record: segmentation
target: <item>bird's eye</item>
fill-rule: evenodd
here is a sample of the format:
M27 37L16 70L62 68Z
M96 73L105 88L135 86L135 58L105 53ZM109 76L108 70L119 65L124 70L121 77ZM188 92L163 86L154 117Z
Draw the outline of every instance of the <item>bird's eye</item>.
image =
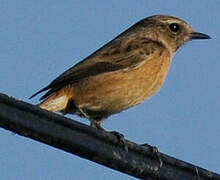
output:
M173 23L169 25L170 30L173 32L177 32L179 29L179 24L175 23Z

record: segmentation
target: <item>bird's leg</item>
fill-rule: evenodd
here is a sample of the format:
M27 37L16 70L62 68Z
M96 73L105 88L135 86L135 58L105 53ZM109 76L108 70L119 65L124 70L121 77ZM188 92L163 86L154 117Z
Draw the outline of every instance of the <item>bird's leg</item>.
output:
M83 109L82 108L78 108L82 115L88 119L89 119L91 123L90 122L90 126L96 129L102 130L105 131L104 128L101 127L101 122L103 121L99 120L95 120L91 119L89 115L87 115L87 113L83 111Z
M104 128L101 127L101 121L93 121L95 120L91 121L91 122L90 126L96 129L102 130L105 131Z

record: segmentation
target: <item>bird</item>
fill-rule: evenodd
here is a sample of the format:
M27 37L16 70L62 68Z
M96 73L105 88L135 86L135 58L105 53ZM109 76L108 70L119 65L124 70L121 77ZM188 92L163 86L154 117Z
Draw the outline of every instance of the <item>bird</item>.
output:
M57 112L64 114L74 114L86 118L90 121L90 126L97 129L103 129L101 123L110 116L137 105L148 99L160 89L164 82L170 67L171 62L176 51L186 42L196 39L211 39L208 35L203 33L195 32L191 26L183 20L169 15L154 15L141 20L126 30L102 47L66 71L56 78L48 85L31 96L32 98L40 93L47 91L40 99L39 107L48 111Z

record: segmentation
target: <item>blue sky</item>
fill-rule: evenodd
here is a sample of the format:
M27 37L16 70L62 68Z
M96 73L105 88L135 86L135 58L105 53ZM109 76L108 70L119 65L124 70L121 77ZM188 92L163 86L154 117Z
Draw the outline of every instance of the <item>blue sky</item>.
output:
M12 1L0 0L0 92L33 104L38 103L38 97L28 101L29 96L46 85L61 73L90 54L136 22L145 17L155 14L167 14L179 17L190 23L196 31L209 34L212 38L211 40L195 41L186 44L176 53L167 79L161 91L143 104L113 116L104 122L103 126L108 130L115 130L124 134L127 139L140 143L148 143L158 147L159 151L215 172L220 173L220 145L219 141L220 133L220 83L219 79L220 59L219 47L220 43L220 2L216 0L209 1L201 0L187 1L172 1L156 0L152 1L140 0L136 1L132 0L122 1L115 0L107 1L96 0L90 1L74 0L70 1L48 0L16 0ZM51 179L55 180L64 179L88 179L101 180L105 179L128 180L135 178L110 169L30 139L15 135L8 131L0 129L0 165L1 179L12 180L16 179L29 180ZM81 122L88 123L86 120L71 116Z

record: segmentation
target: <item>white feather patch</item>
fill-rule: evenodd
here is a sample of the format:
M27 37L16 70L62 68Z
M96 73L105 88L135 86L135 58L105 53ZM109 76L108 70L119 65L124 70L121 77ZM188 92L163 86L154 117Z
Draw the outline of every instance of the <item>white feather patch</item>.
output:
M53 96L47 99L40 104L40 107L43 109L45 109L49 111L56 112L60 111L65 109L68 102L68 98L64 95L63 96L53 97Z

